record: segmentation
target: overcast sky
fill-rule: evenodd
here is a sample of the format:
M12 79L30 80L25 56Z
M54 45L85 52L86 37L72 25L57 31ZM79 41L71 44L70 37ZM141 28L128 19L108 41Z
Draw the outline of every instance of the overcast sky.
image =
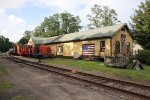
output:
M104 6L108 6L113 9L115 9L118 15L118 19L123 23L128 23L130 20L130 15L131 17L134 13L134 9L136 9L140 3L140 2L144 2L146 0L0 0L0 35L2 35L10 39L10 41L17 42L22 36L23 38L23 32L28 29L28 30L32 30L43 21L44 17L47 17L53 15L53 14L62 12L66 11L76 16L77 15L80 17L81 21L81 25L86 26L88 23L88 19L87 21L86 15L90 13L90 10L93 5L96 4Z

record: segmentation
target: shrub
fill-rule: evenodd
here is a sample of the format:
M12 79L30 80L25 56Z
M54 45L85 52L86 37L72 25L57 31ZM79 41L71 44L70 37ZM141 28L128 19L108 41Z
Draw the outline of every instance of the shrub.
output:
M140 51L137 55L136 53L135 58L141 62L146 64L150 64L150 50L144 50Z

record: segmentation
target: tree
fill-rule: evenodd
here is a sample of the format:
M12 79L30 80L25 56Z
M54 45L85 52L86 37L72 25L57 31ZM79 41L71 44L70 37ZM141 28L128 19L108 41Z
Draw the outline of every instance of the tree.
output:
M24 37L23 37L19 40L18 44L23 45L23 44L27 44L30 38L30 34L33 32L31 31L26 30L24 33Z
M9 50L9 49L13 47L14 43L10 42L9 39L4 37L5 36L0 36L0 52L5 52Z
M77 32L83 27L79 25L81 21L79 18L79 16L74 17L72 14L65 12L63 13L61 13L60 16L60 22L61 20L60 25L61 23L61 28L60 32L63 34L71 33L76 32Z
M58 13L48 17L45 17L44 22L42 22L40 26L36 27L35 32L34 31L35 36L42 36L46 37L57 36L62 34L66 34L74 32L78 32L82 27L81 25L80 27L80 23L81 21L78 16L75 16L69 13L65 12L59 14Z
M45 34L45 30L44 27L40 26L38 26L34 29L36 30L32 33L36 36L43 36Z
M135 10L135 14L131 17L132 23L131 23L133 27L132 30L133 30L133 34L136 40L144 49L149 49L150 51L150 0L146 0L145 3L141 2L141 4L137 7L139 8Z
M111 9L107 6L103 6L103 7L99 5L95 4L93 8L91 8L91 12L93 13L87 15L88 19L90 22L90 24L88 24L88 28L91 28L89 29L93 28L102 27L116 24L116 23L120 22L117 18L117 14L115 10L113 9Z
M44 19L44 23L43 21L40 27L41 27L40 31L41 29L42 36L47 37L56 36L60 34L60 20L59 22L60 18L59 20L60 15L58 13L56 14L52 15L54 16L47 17Z

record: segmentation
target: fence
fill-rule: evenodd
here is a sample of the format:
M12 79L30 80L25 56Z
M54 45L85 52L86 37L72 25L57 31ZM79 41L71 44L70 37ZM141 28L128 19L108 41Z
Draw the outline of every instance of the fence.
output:
M104 64L108 66L121 67L126 67L128 64L129 56L119 57L115 56L117 57L107 56L104 58Z

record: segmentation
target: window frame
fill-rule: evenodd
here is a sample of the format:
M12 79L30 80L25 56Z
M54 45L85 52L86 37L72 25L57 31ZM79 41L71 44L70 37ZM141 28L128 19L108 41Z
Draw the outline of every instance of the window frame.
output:
M105 52L105 49L106 45L105 40L101 40L103 41L100 41L100 52ZM104 43L104 44L103 45L103 43Z
M57 52L62 53L63 51L63 45L59 45L61 46L58 46Z
M121 47L120 41L116 41L115 48L115 50L116 54L120 54L121 52L121 50L120 45ZM117 46L118 46L118 47L117 48Z
M129 41L127 44L127 54L131 53L130 52L131 46Z

